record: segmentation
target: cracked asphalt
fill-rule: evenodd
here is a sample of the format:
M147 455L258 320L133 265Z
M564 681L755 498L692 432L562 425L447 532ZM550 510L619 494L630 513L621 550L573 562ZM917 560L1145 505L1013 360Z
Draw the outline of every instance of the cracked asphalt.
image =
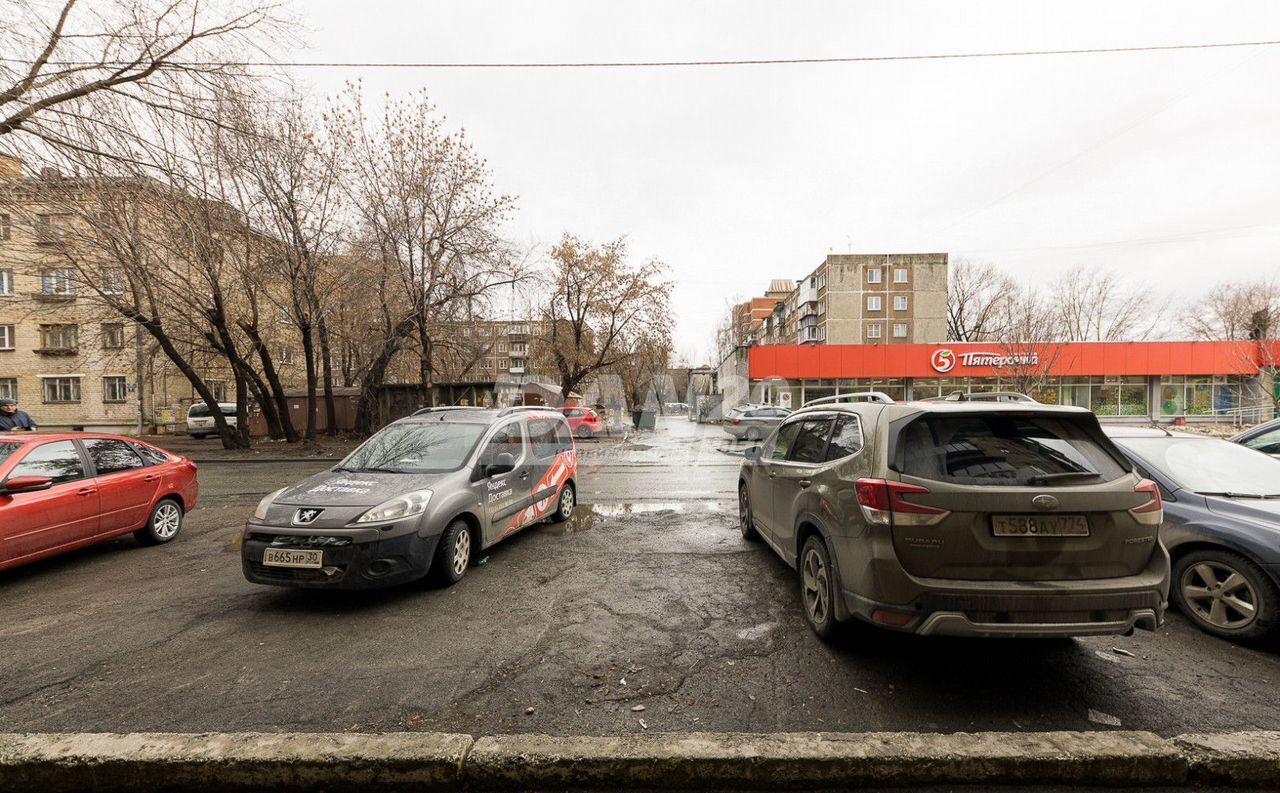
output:
M1280 728L1280 654L1225 643L1194 630L1176 613L1156 635L1044 642L920 639L852 625L834 647L822 644L802 622L794 574L765 547L740 540L733 497L737 460L719 450L735 446L717 429L664 418L656 431L624 445L584 445L581 464L583 506L570 524L531 528L489 551L487 562L450 590L414 585L373 593L294 591L249 585L240 575L239 528L260 495L301 478L324 464L206 464L201 470L202 501L177 542L156 548L139 548L130 537L0 574L0 731L364 731L435 730L473 733L621 734L642 731L971 730L1146 729L1161 733Z

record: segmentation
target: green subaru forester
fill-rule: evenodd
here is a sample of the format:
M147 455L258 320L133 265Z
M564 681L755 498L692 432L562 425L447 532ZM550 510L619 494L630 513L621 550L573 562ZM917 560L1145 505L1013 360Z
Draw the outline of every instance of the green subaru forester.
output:
M799 573L804 613L817 635L829 639L841 621L857 618L885 627L925 635L1061 637L1129 633L1135 628L1154 630L1163 620L1169 585L1169 556L1159 540L1162 506L1157 485L1136 475L1130 462L1103 433L1094 414L1082 408L1022 403L947 401L899 403L876 393L869 402L813 404L793 413L760 446L747 451L739 479L740 529L748 540L762 539Z

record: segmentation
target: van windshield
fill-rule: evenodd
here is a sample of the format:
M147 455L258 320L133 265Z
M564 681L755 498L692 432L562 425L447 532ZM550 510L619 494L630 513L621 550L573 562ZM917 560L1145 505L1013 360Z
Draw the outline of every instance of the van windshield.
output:
M335 470L354 472L375 472L417 474L451 472L462 467L486 428L486 424L443 422L435 422L428 424L414 424L392 425L378 432L346 458Z
M212 415L209 406L205 403L196 403L191 406L188 413L188 417L197 418L208 417ZM236 410L234 406L221 406L221 411L224 416L236 416Z
M902 447L903 473L925 479L975 485L1016 485L1081 484L1114 480L1128 472L1078 419L1054 416L1013 416L997 414L967 414L963 415L927 415L912 422L904 428L898 442Z

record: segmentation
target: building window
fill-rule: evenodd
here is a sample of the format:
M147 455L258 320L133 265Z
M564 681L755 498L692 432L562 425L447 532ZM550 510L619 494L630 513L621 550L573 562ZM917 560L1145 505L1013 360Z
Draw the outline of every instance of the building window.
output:
M279 360L281 364L288 365L294 363L294 354L292 350L288 348L281 348L279 352Z
M877 284L882 282L882 270L878 267L867 268L867 282Z
M50 240L60 237L66 237L72 229L71 214L37 214L35 218L35 228L38 236Z
M827 285L827 275L824 273L818 277L817 285L819 289L824 289Z
M486 358L480 362L480 368L483 370L491 370L493 367L493 363L492 359L488 359Z
M899 295L894 297L894 307L895 311L906 311L908 308L908 296Z
M14 278L12 269L0 270L0 296L10 296L14 295Z
M78 347L78 326L73 324L57 324L55 325L42 325L40 329L41 335L41 348L45 350L54 351L75 352Z
M892 332L894 338L907 338L908 327L906 323L893 323Z
M817 313L820 315L824 315L827 309L825 300L823 300L818 303L818 308Z
M504 343L500 343L498 346L498 353L508 353L508 344Z
M103 379L103 403L124 403L127 399L127 389L126 378L123 376L105 376Z
M509 364L509 360L504 358L505 359L499 359L498 364L498 369L502 370L506 370L510 368Z
M81 399L80 376L70 377L43 377L43 402L48 403L78 403Z
M18 396L17 382L16 378L10 377L0 378L0 398L5 398L17 400Z
M470 327L463 327L462 330L462 335L465 337L469 337L473 334Z
M894 268L893 279L894 283L901 284L908 283L908 270L905 268Z
M42 275L42 294L52 296L74 296L76 291L75 271L69 268L57 268L44 271Z
M104 268L102 278L101 294L108 296L119 296L125 294L126 279L123 268L113 268Z
M15 350L15 332L16 326L12 324L0 325L0 350Z
M11 237L11 222L10 215L6 213L0 213L0 241L8 241Z
M227 402L227 385L226 381L220 380L206 380L205 383L208 388L217 402Z
M124 325L121 323L104 323L101 328L103 344L104 349L122 349L125 345L125 340Z
M880 311L882 307L881 298L879 295L872 295L867 297L866 302L866 306L868 311L876 312Z
M882 328L881 323L869 323L867 326L867 338L872 339L878 339L882 337Z
M511 346L511 353L514 354L522 355L527 353L527 345L524 343L513 343Z

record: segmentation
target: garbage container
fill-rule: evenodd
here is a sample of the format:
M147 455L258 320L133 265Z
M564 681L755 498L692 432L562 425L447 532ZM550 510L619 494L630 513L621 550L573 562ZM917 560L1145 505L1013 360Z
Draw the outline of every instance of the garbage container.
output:
M656 425L657 412L654 410L646 409L633 412L636 429L643 430L651 430L655 429Z

